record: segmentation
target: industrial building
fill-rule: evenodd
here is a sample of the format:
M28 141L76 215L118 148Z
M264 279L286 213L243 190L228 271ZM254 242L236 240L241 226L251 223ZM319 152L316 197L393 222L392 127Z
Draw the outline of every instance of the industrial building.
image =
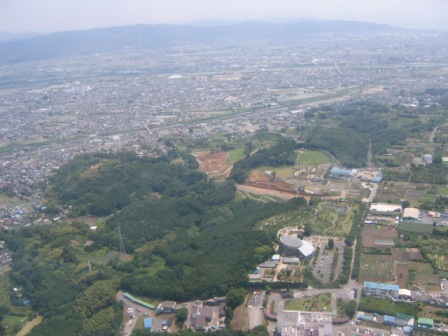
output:
M402 220L405 221L418 221L419 219L419 213L420 213L419 209L415 208L405 208L403 212Z
M356 174L356 170L354 169L345 169L335 166L333 167L332 167L329 173L328 177L333 178L347 179L352 177Z
M428 318L419 317L417 321L417 326L420 328L425 328L430 329L434 328L434 321L432 319Z
M399 285L382 283L370 282L365 281L364 284L363 290L363 294L367 296L390 297L395 298L393 299L398 299L399 295Z
M401 213L402 209L402 205L398 204L380 203L372 203L370 207L370 211L383 212L392 212Z
M311 243L306 241L302 240L296 236L286 235L280 236L280 254L287 257L298 257L305 260L309 260L314 254L315 250Z

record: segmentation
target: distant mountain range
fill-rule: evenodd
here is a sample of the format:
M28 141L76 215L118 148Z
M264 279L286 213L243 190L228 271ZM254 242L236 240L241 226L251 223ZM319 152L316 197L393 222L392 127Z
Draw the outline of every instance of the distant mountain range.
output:
M57 33L20 40L4 42L0 37L0 63L14 63L28 61L48 59L59 57L81 55L88 55L97 53L120 52L127 50L153 50L177 45L198 43L205 44L216 44L224 41L265 40L288 40L301 38L315 34L325 33L346 34L359 34L387 32L399 29L388 25L384 25L346 21L308 21L296 23L280 24L257 22L233 24L234 25L208 27L202 26L170 25L140 25L65 32Z

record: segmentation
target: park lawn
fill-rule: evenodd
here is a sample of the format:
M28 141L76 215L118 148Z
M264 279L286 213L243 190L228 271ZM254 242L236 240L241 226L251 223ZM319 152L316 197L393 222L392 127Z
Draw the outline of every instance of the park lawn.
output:
M372 313L376 313L384 315L389 315L394 316L398 313L414 316L418 315L417 314L417 305L401 302L394 302L390 300L369 296L361 298L358 310Z
M300 153L299 154L297 160L297 165L300 167L316 167L320 165L320 164L329 163L333 162L333 160L324 153L316 151L305 151Z
M320 295L288 300L285 303L285 310L302 311L325 312L331 312L331 293L320 294Z
M292 167L286 166L280 167L276 167L264 166L259 168L258 169L262 175L265 175L267 171L274 172L275 170L276 178L276 179L281 178L279 179L292 178L295 171Z

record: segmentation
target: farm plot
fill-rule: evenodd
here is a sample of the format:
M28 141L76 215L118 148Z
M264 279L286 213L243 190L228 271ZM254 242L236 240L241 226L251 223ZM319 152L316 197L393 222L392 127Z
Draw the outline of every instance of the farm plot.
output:
M388 282L395 280L394 268L395 270L393 257L390 255L363 254L361 255L361 267L360 282L363 283L364 281L383 282Z
M397 228L401 231L408 231L418 233L431 233L433 229L432 225L429 225L416 222L400 222Z
M428 254L428 258L433 261L438 270L443 270L448 271L448 255L438 254Z
M370 225L363 228L362 241L363 247L369 248L378 247L390 247L389 243L393 242L398 236L398 234L393 227L376 226Z
M415 275L415 277L414 281L412 285L412 286L418 288L423 291L437 292L441 290L440 283L440 279L438 274L423 273L419 273Z

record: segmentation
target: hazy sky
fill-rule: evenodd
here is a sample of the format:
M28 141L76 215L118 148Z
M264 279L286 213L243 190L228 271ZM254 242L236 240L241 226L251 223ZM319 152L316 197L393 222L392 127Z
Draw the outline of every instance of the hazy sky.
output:
M403 27L448 30L448 0L0 0L0 31L7 31L15 33L30 32L51 32L136 24L177 23L187 23L204 20L217 19L236 21L258 20L275 21L300 19L345 20L364 21L389 24Z

